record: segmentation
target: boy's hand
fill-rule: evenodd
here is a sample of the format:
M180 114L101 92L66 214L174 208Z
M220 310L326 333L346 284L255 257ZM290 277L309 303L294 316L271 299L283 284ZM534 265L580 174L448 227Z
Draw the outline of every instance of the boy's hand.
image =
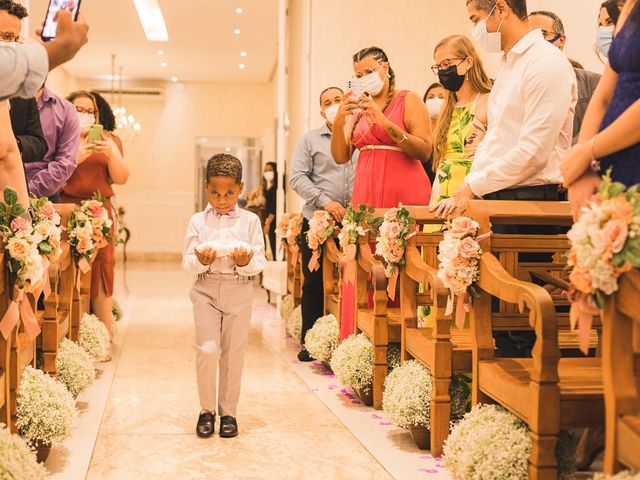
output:
M211 247L206 247L200 251L197 247L195 250L195 254L200 263L207 266L211 265L217 258L217 254L215 250Z
M242 267L247 266L253 257L254 253L251 251L240 248L236 248L232 253L232 257L237 266Z

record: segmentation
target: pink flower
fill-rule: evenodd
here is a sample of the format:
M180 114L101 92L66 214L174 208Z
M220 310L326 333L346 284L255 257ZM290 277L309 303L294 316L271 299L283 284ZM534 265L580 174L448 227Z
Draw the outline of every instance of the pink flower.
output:
M403 257L404 253L404 248L397 245L393 245L395 246L390 246L388 253L388 260L392 263L396 263L400 262Z
M398 213L398 208L393 208L384 213L384 221L387 222L395 221L396 218Z
M569 278L572 285L579 290L585 293L593 293L592 283L592 279L589 270L575 268L571 273Z
M628 227L625 221L618 219L610 219L604 227L604 231L605 241L611 245L611 250L614 254L620 252L624 246L628 236Z
M471 237L467 236L458 244L458 250L461 256L465 258L473 258L477 256L480 250L480 246L479 246L478 242Z
M11 223L11 229L17 231L25 233L32 231L33 227L29 221L23 217L16 217Z
M99 205L92 205L88 208L90 212L93 217L101 217L104 213L105 211L103 207Z
M53 219L53 218L56 213L56 212L55 208L51 202L48 202L40 208L40 213L48 219Z
M449 232L454 236L458 238L462 238L471 235L475 235L478 228L478 224L474 221L467 217L457 217L451 222L451 226Z

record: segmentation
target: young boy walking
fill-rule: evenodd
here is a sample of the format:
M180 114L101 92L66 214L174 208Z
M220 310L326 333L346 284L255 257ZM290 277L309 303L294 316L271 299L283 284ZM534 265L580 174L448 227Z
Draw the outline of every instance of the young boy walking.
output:
M220 154L212 157L208 162L206 172L206 187L209 203L204 211L193 214L186 234L182 266L185 270L198 276L190 292L195 322L196 360L197 380L201 410L195 431L199 437L208 438L214 434L216 411L220 417L219 435L224 438L236 437L238 433L236 410L239 398L244 357L248 342L253 293L252 277L260 273L266 267L265 246L260 219L254 214L238 207L237 200L243 188L241 162L229 154Z

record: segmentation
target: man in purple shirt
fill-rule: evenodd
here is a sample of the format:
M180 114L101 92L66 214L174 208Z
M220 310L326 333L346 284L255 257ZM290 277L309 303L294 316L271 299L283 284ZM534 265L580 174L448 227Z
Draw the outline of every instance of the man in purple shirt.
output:
M43 87L36 96L43 133L50 148L42 161L25 164L28 187L30 194L39 197L49 197L54 201L58 200L57 194L64 186L75 170L77 165L77 156L80 143L80 129L76 110L71 103Z

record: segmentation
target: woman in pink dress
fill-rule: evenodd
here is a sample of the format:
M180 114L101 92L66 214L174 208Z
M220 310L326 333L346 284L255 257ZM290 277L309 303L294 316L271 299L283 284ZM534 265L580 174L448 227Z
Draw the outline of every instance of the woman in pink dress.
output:
M345 135L336 134L332 136L332 155L338 164L350 162L353 149L360 150L352 199L352 205L364 204L377 208L392 208L401 203L405 205L428 205L431 192L430 182L421 162L428 162L432 151L432 133L429 113L423 101L416 93L395 89L395 75L384 51L376 47L371 47L354 54L353 66L359 85L344 95L339 111L334 122L334 132L345 131ZM355 332L355 291L353 285L343 285L343 300L341 316L341 339Z

